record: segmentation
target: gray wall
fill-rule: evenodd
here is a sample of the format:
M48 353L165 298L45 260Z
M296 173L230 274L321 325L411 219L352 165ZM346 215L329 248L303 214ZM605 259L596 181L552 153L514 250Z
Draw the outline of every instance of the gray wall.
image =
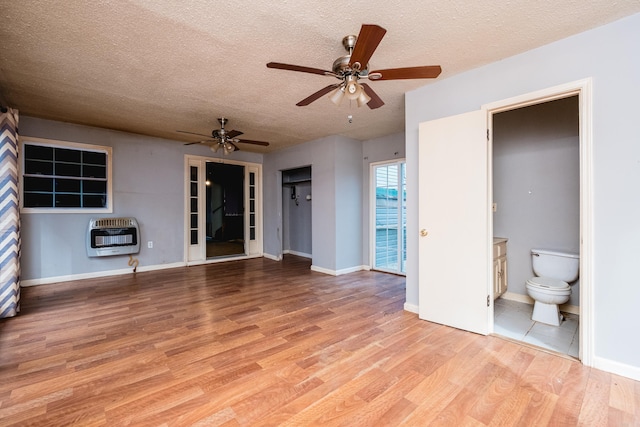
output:
M336 176L334 189L336 204L336 269L339 270L362 266L362 221L363 215L362 198L363 190L367 186L362 180L362 142L343 138L338 141L335 161L336 169Z
M330 136L264 155L264 253L273 257L279 257L282 252L282 182L281 171L310 165L312 169L311 179L313 196L312 204L312 262L313 266L332 271L359 266L362 258L360 223L362 216L361 198L362 194L362 147L359 141L340 136ZM358 230L355 234L345 235L345 231ZM340 246L340 254L336 253Z
M577 96L500 113L493 116L493 199L498 208L493 217L494 235L508 238L507 258L508 262L508 292L527 296L525 282L533 275L530 252L531 248L547 248L579 253L580 210L579 139L579 114ZM573 284L569 304L579 306L579 280Z
M370 266L374 263L370 259L370 207L370 183L371 163L391 160L404 159L405 155L405 132L401 132L383 137L365 141L363 143L363 155L362 162L363 166L362 170L363 174L363 195L362 204L363 208L362 229L362 247L363 257L362 264Z
M640 369L640 340L629 339L637 334L637 327L640 323L640 287L637 283L637 265L640 258L640 198L637 191L640 178L640 152L637 102L640 98L638 41L640 37L640 13L613 23L483 67L443 79L406 94L406 148L408 180L408 244L407 304L418 305L417 213L418 201L417 177L418 127L421 122L479 109L484 104L497 101L589 77L593 78L593 181L594 261L593 270L594 290L594 354L600 360Z
M284 186L282 194L283 206L283 249L297 252L299 254L312 255L312 236L311 232L312 220L312 200L307 200L307 196L311 196L311 182L300 183L295 185L298 198L298 203L290 197L291 193L291 186Z
M359 215L358 221L347 221L339 224L334 248L327 246L327 250L335 250L339 245L341 253L336 260L336 270L361 265L370 266L369 229L369 196L370 163L404 158L405 146L405 136L403 132L386 136L361 142L337 139L344 144L339 147L340 158L335 160L334 170L335 184L335 205L339 216L344 216L345 211L354 218ZM265 175L277 179L281 170L307 165L313 159L320 163L331 162L326 145L330 141L334 141L336 137L331 137L314 141L269 155L265 163ZM306 236L302 224L291 224L291 230L287 230L287 225L292 219L288 216L300 211L300 223L312 218L312 224L316 221L314 216L301 211L304 207L296 207L294 202L286 200L290 190L286 188L281 195L284 206L282 213L284 227L282 231L283 248L308 253L314 255L314 266L316 262L314 250L305 251L306 245L312 241L311 232ZM265 240L265 252L273 256L278 256L277 248L280 243L273 232L269 241ZM317 191L329 191L327 187L319 188L320 183L312 180L313 193L310 205L318 205ZM265 213L276 206L275 201L265 198ZM276 163L277 172L266 172L272 162ZM318 212L325 216L327 211L319 205ZM302 206L305 193L302 187L300 202ZM322 228L327 226L327 218L319 218L323 223ZM353 258L354 254L361 254L360 261ZM354 176L357 170L361 170L361 177ZM344 239L342 246L338 242L340 237ZM316 231L323 234L323 240L327 240L323 231ZM358 223L360 231L353 227ZM355 241L360 248L352 246ZM293 237L290 232L298 235ZM338 263L338 258L344 262ZM356 165L360 163L360 169Z
M86 254L85 235L89 220L93 217L107 217L134 216L139 222L142 242L140 253L136 256L140 262L139 268L184 262L184 155L190 154L214 157L221 157L204 146L184 146L182 142L172 141L109 130L20 116L20 135L50 139L109 146L113 148L113 214L21 214L21 256L22 280L39 279L128 269L129 256L118 256L90 258ZM262 155L240 151L232 154L227 158L262 164ZM155 243L152 249L147 249L146 243L149 239Z
M98 216L133 216L138 219L141 230L141 252L135 256L140 262L140 269L184 262L184 154L218 158L223 155L212 153L207 147L185 146L180 142L109 130L20 116L20 133L25 136L109 146L113 148L113 174L114 208L112 214L22 214L22 280L37 280L130 269L127 256L87 258L84 238L89 219ZM300 199L312 207L311 236L321 236L310 241L304 237L290 249L306 253L309 243L314 265L331 270L350 269L366 263L369 248L361 243L368 240L368 176L367 159L363 160L363 150L368 153L369 161L378 161L401 156L403 134L362 142L339 136L332 136L267 155L263 169L264 199L264 253L279 256L282 246L281 240L282 197L280 170L312 164L313 197L311 202ZM240 151L225 158L263 164L263 155ZM152 250L145 247L148 240L155 242Z

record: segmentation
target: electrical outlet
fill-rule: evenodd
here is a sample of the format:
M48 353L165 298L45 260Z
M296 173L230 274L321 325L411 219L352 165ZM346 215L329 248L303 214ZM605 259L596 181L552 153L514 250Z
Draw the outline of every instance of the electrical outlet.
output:
M153 248L153 241L148 241L147 243L147 247L150 249Z

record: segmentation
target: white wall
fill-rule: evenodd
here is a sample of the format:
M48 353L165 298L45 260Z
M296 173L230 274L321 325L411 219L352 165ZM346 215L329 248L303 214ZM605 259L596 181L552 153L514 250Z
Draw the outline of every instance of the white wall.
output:
M21 239L21 280L36 280L130 269L128 255L90 258L86 254L85 235L90 218L102 216L134 216L139 222L142 242L140 253L136 255L141 269L150 266L159 266L184 262L184 155L189 154L216 157L207 146L184 146L182 142L172 141L116 131L20 116L20 135L57 140L85 143L113 147L113 214L21 214ZM243 151L231 154L229 158L262 164L262 155ZM148 249L145 243L150 240L154 241L153 249Z
M530 252L532 248L544 248L579 253L580 245L580 220L579 121L578 100L575 96L563 99L500 113L493 116L493 200L497 205L497 211L493 215L494 236L508 237L507 249L508 271L508 292L527 296L525 282L533 275ZM573 284L569 304L579 306L579 280Z
M634 339L640 320L640 289L637 278L637 265L640 258L640 199L638 191L640 175L640 133L637 103L640 98L638 41L640 37L640 13L613 23L489 65L441 80L406 94L406 149L408 181L408 247L407 304L418 305L417 255L418 239L417 209L418 127L421 122L479 109L482 105L589 77L593 77L593 179L594 261L593 267L595 324L594 348L595 356L603 364L640 373L640 340Z

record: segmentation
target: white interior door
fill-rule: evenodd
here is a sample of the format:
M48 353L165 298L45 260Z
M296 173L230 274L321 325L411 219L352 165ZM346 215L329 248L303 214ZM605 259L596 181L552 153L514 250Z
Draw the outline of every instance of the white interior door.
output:
M418 223L420 231L419 244L419 318L482 334L488 333L491 298L491 225L489 221L488 173L489 167L487 132L487 115L485 109L459 115L422 123L419 128L419 210Z

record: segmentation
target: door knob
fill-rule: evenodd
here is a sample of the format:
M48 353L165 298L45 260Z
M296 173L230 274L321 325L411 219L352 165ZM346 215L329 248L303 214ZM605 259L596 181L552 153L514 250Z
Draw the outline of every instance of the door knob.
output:
M421 229L420 232L420 236L422 237L426 237L428 235L428 231L427 233L426 229Z

